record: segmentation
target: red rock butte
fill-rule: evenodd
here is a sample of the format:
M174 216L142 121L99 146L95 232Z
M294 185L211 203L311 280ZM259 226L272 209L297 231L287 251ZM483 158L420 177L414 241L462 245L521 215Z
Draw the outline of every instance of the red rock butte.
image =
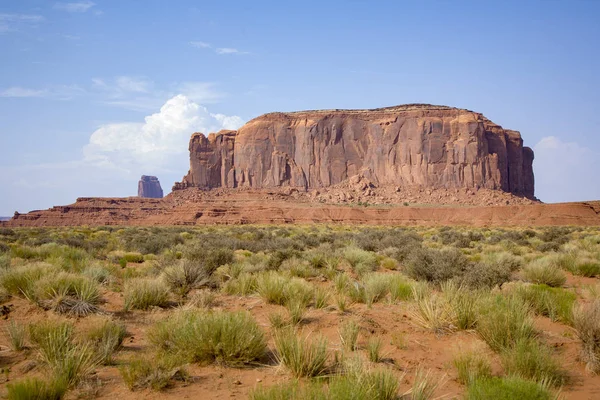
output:
M534 199L533 150L523 146L520 132L504 129L478 113L463 109L421 104L399 106L368 110L328 110L265 114L250 121L237 131L224 131L206 136L201 133L193 134L190 143L190 172L172 188L176 190L192 187L205 189L246 187L255 188L292 187L304 189L322 188L338 184L353 176L363 176L377 185L390 185L436 189L483 188L499 190Z
M476 112L451 107L420 104L366 110L324 110L266 114L252 120L236 131L229 130L211 134L193 133L189 144L190 169L185 177L173 186L173 192L162 199L126 198L80 198L72 205L15 215L10 221L0 223L9 226L130 225L183 225L269 223L323 223L401 225L528 226L569 225L600 226L600 201L543 205L534 196L533 151L524 145L519 132L505 129Z

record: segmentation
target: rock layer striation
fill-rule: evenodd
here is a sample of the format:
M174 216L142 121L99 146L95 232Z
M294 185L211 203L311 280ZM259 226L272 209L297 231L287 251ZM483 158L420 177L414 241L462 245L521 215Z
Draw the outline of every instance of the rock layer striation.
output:
M163 191L160 184L159 179L155 176L149 176L143 175L138 183L138 197L145 198L163 198Z
M335 185L355 176L364 177L375 184L437 189L482 188L499 190L534 199L533 150L524 146L519 132L505 129L476 112L443 106L412 104L371 110L324 110L266 114L250 121L237 131L222 131L205 136L202 132L193 134L190 141L190 170L183 180L173 186L174 191L191 187L206 189L246 187L255 188L288 187L315 189Z

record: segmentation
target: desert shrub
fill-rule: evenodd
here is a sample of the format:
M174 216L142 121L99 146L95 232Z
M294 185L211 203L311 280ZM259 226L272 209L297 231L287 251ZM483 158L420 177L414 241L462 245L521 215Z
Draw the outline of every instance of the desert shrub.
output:
M479 379L491 377L492 373L491 364L489 360L482 351L476 350L458 353L453 360L453 363L458 373L458 381L465 385L469 385Z
M89 266L82 271L82 275L96 282L101 284L108 283L111 279L111 272L107 269L100 266Z
M511 297L507 298L500 295L496 295L488 298L481 302L479 309L479 317L477 321L476 329L480 337L495 351L500 351L513 345L520 340L534 338L535 332L528 305L519 299Z
M39 347L39 351L42 361L49 369L54 379L61 380L65 382L69 387L76 385L81 379L92 372L98 363L98 359L92 347L86 343L75 343L73 340L73 325L65 322L45 321L40 323L29 325L30 340Z
M113 354L120 349L127 333L126 328L123 324L114 321L108 318L100 318L87 331L85 335L86 339L93 345L98 356L99 360L102 364L109 365L113 363Z
M536 340L530 339L520 339L510 347L504 349L501 353L502 362L505 372L509 375L533 380L538 382L542 381L554 386L560 386L566 382L567 378L566 374L560 367L558 363L553 357L549 348Z
M364 288L364 302L370 307L372 304L381 300L386 296L389 291L389 274L382 274L372 273L364 276L362 280Z
M17 351L21 351L25 348L26 326L16 322L13 319L6 327L6 332L9 338L10 342L10 346L12 350Z
M124 306L125 310L135 309L146 310L153 306L162 307L168 305L169 289L167 285L160 279L148 278L134 278L125 282L124 291Z
M9 269L11 265L11 258L10 254L0 254L0 271L4 271Z
M541 258L532 262L523 269L523 275L527 281L534 283L547 285L553 287L563 286L566 281L566 277L564 273L552 263L550 259L546 258Z
M561 288L553 288L546 285L533 285L521 285L516 288L513 293L520 298L526 303L529 304L536 314L546 316L550 318L554 321L560 321L567 324L571 324L573 315L572 311L576 298L575 293L569 291Z
M148 332L149 341L160 349L173 354L178 354L183 358L193 362L206 363L216 362L228 365L241 365L256 362L264 356L266 349L266 343L263 332L250 314L245 312L206 312L191 309L179 311L165 320L158 323Z
M439 283L453 278L462 276L469 266L468 260L458 249L452 248L439 250L433 249L422 248L410 254L407 260L407 272L413 279L423 280L435 283Z
M563 244L568 242L570 238L571 228L565 227L549 227L544 229L538 237L545 242L555 242L559 244Z
M280 364L288 369L295 377L313 377L322 375L326 369L326 363L329 355L327 349L327 341L323 338L317 338L314 340L298 337L294 331L290 329L284 329L276 332L274 336L277 353L277 358Z
M171 231L164 229L149 230L140 228L127 228L120 234L120 238L125 248L129 251L134 251L143 254L160 254L162 251L180 244L185 243L178 231Z
M187 304L191 306L205 309L209 309L215 305L216 301L216 294L208 289L202 289L191 296Z
M538 383L516 377L501 378L495 377L490 378L480 379L475 381L469 386L465 397L468 400L487 400L491 399L498 400L511 400L515 399L526 400L550 400L556 397L545 387Z
M453 329L452 323L453 321L452 311L447 299L442 296L436 294L432 294L427 296L422 296L416 297L414 306L409 312L409 314L416 324L426 329L439 334L445 333Z
M413 286L416 284L405 277L399 274L395 274L388 277L388 283L391 299L393 302L400 301L405 301L413 298Z
M97 283L79 274L68 273L62 271L55 275L49 275L38 280L35 284L33 290L33 299L41 306L47 309L50 309L58 313L76 316L85 316L98 311L97 305L101 299Z
M334 399L381 400L392 400L397 398L397 393L399 386L399 381L390 370L381 368L380 369L368 370L363 368L362 370L341 375L334 376L330 381L326 399Z
M256 275L251 274L247 273L241 273L237 278L231 279L226 282L222 287L222 290L226 293L232 295L240 295L245 296L255 292L257 288L257 280Z
M174 292L181 296L185 296L191 290L200 286L200 285L208 283L209 274L204 265L196 261L182 260L173 265L163 269L163 276L165 281Z
M296 380L291 382L281 383L270 387L258 386L251 391L249 395L250 400L298 400L309 399L316 400L325 399L325 397L321 390L321 387L313 385L300 386Z
M376 363L380 362L382 358L381 352L381 348L383 343L380 337L371 337L367 344L367 353L370 361Z
M510 265L499 260L497 261L473 263L464 273L461 280L464 284L472 288L492 288L496 286L500 286L504 283L510 281L512 272Z
M275 271L267 271L256 276L256 290L258 293L267 303L283 305L286 299L285 293L285 289L290 280L286 277Z
M296 257L300 257L300 253L296 250L287 248L281 248L275 250L269 254L266 264L266 268L269 270L278 270L281 266L284 261L291 258Z
M356 349L358 337L360 332L360 326L355 320L349 320L340 325L339 332L340 340L344 348L349 351L353 351Z
M346 260L350 265L355 272L360 275L375 270L377 266L377 258L375 254L357 247L350 246L343 249L341 253L342 258Z
M316 309L320 309L325 308L328 304L328 303L330 296L329 292L327 289L320 287L315 287L314 292L314 298L313 302Z
M444 378L440 378L433 375L431 370L426 371L420 368L416 372L412 387L410 391L410 396L411 400L426 400L433 399L433 396L436 390L445 383Z
M37 263L26 264L3 271L0 275L0 285L10 294L34 299L33 289L35 282L44 276L50 275L56 271L55 267L51 266L50 264L37 262Z
M307 306L307 303L300 298L292 298L287 300L285 305L288 312L288 314L291 325L298 325L304 318Z
M145 262L143 254L136 252L128 252L123 255L121 259L125 260L126 263L141 263Z
M582 344L581 358L586 364L587 369L595 373L600 373L600 300L595 300L591 305L581 305L573 309L573 325Z
M448 304L451 319L454 326L459 329L467 330L475 327L479 316L478 309L479 302L482 296L481 292L470 290L465 286L456 284L454 281L448 281L442 284L442 290L444 298Z
M144 355L131 358L126 364L121 366L119 370L124 381L130 390L134 390L148 388L158 391L164 390L171 385L174 380L187 380L188 376L187 371L183 365L183 361L179 358L163 354L154 354L152 355Z
M316 270L312 268L309 262L296 257L292 257L283 261L279 269L280 271L289 273L290 275L295 277L306 278L314 276L318 274Z
M67 386L64 381L56 380L50 382L37 378L30 378L7 384L7 400L59 400L63 398L67 390Z

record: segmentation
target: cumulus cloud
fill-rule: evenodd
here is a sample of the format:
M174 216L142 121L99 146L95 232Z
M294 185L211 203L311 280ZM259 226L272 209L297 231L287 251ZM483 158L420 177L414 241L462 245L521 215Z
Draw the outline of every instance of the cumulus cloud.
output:
M534 147L535 156L534 169L536 184L536 196L546 202L580 201L600 199L600 176L595 172L600 170L600 153L574 142L566 142L556 136L549 136L542 139Z
M55 4L53 8L73 13L82 13L86 12L97 4L91 1L80 1L78 2L72 2L66 3L60 2Z
M212 114L204 107L196 103L187 97L180 94L168 100L157 113L145 117L144 122L136 123L116 123L104 125L97 129L91 136L88 144L84 149L84 156L87 161L101 165L110 165L129 170L140 168L146 168L170 170L178 169L182 172L187 164L187 144L191 133L198 131L207 133L217 131L221 129L236 129L244 123L238 116L227 116L220 114Z

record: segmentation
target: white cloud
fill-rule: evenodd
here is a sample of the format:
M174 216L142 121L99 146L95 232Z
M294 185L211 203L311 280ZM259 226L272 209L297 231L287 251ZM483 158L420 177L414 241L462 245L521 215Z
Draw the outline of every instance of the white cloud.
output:
M13 98L47 98L61 100L69 100L85 93L85 90L76 85L54 85L39 89L26 88L17 86L7 88L0 91L0 97Z
M140 92L145 93L149 91L152 84L151 82L142 78L138 78L125 76L119 76L116 80L117 87L121 90L125 92Z
M600 153L594 151L575 142L565 142L556 136L549 136L542 139L534 147L535 157L534 164L536 196L546 202L579 201L600 199L600 175L594 173L600 170Z
M214 51L218 54L221 55L235 54L237 55L250 54L247 52L241 51L237 49L233 48L218 48Z
M88 10L96 5L93 1L80 1L79 2L61 3L56 3L54 6L55 9L57 9L69 12L78 13L83 13L88 11Z
M22 14L16 14L0 13L0 33L4 33L14 31L18 31L21 27L28 26L34 26L40 22L44 21L44 17L40 15Z
M214 52L219 55L240 55L251 54L245 51L241 51L235 48L224 47L214 48ZM212 49L212 45L206 42L198 41L190 41L189 43L192 47L200 49Z
M244 123L239 117L211 113L204 107L194 102L187 97L180 94L168 100L157 113L147 116L143 122L137 123L133 122L108 124L102 126L91 135L89 143L84 149L84 156L87 162L97 164L110 165L127 170L161 169L185 171L188 160L185 156L190 135L194 132L215 132L221 129L236 129Z
M192 47L201 48L211 48L211 45L208 43L200 41L193 41L189 42Z

